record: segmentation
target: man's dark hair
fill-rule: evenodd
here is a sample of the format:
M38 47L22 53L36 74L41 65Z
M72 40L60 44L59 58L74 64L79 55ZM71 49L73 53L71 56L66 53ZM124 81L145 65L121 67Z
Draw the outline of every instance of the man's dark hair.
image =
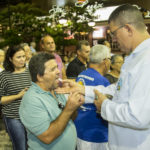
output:
M33 82L36 82L37 80L37 75L43 76L44 75L45 67L45 63L50 60L53 59L55 59L54 55L44 52L41 52L37 54L32 57L29 63L29 69L31 77Z
M6 52L5 59L3 65L6 71L8 71L13 72L15 69L13 63L9 60L12 59L16 52L23 50L24 52L24 49L19 45L15 45L10 47L9 48Z
M120 6L115 9L110 16L108 20L109 25L112 22L116 23L114 24L120 26L127 24L131 24L137 29L141 30L145 29L144 19L141 12L138 9L138 8L129 4L124 4Z
M88 45L90 45L88 41L84 40L82 40L78 42L76 48L77 52L78 50L82 51L82 47L81 49L82 45L90 46Z

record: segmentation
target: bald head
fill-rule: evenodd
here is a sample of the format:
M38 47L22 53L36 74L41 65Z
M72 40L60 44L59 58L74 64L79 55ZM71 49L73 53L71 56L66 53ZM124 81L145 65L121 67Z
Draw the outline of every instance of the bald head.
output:
M41 46L43 50L44 51L52 53L54 53L56 49L56 46L54 40L51 36L47 35L43 37L42 36L41 42Z

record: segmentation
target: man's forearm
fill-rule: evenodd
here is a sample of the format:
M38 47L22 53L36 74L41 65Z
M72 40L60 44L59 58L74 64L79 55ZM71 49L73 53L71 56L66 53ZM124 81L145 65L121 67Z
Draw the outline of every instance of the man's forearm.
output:
M39 139L43 142L47 144L49 144L54 141L57 137L61 135L66 127L73 113L73 111L71 112L72 111L67 111L65 108L60 115L59 115L57 119L52 122L51 123L49 127L45 132L38 136Z

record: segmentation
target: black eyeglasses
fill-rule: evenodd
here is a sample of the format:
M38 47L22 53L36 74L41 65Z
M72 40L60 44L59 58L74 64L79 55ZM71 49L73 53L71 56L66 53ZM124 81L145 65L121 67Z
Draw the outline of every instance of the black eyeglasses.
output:
M116 32L120 29L124 27L126 25L123 25L117 28L117 29L112 32L110 32L110 35L112 38L116 36Z
M58 102L58 107L62 110L63 110L65 106L60 102Z
M116 32L120 29L127 25L128 24L133 24L138 22L129 22L127 23L123 25L122 25L112 32L110 32L110 35L112 38L116 36Z

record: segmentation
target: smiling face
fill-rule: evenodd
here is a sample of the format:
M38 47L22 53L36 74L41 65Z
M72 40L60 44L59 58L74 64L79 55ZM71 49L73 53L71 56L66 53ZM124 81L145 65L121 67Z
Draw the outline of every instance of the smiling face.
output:
M44 66L45 66L45 68L44 75L40 77L41 83L42 81L43 88L44 90L49 91L53 90L57 88L59 84L59 79L58 81L59 77L59 73L60 74L56 61L53 59L48 61L47 61Z
M11 59L10 57L10 61L11 61L13 65L15 70L21 69L25 67L25 62L26 58L24 50L21 49L15 53Z

